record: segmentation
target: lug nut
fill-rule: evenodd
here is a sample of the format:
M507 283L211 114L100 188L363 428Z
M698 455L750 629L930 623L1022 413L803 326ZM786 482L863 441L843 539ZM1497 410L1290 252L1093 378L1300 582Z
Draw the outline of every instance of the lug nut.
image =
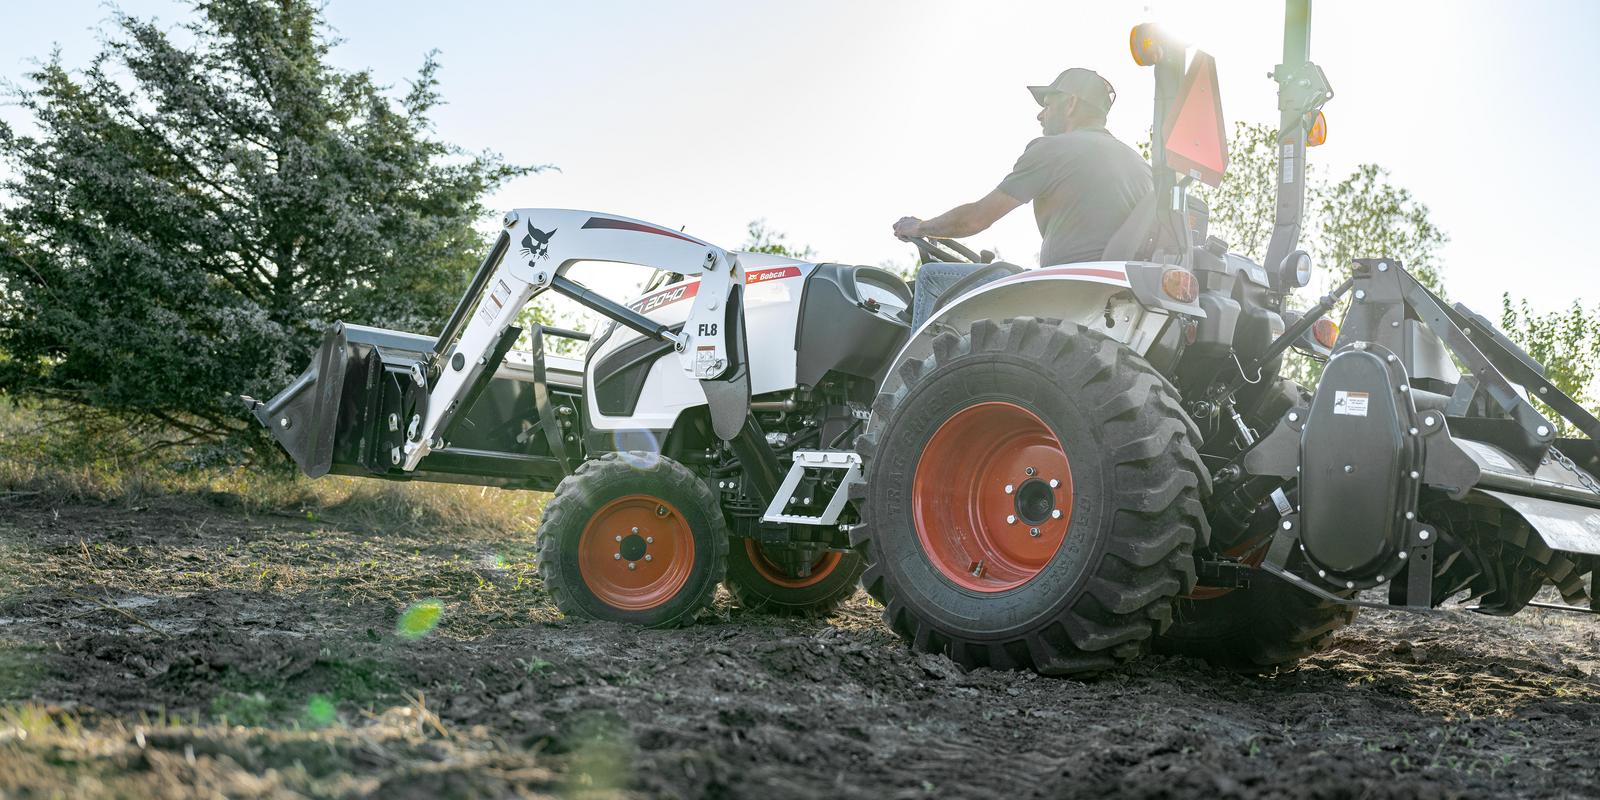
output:
M649 544L653 543L654 540L653 537L647 536L645 539L646 543Z
M628 566L628 570L636 570L637 566L636 562L629 561Z
M616 560L621 560L621 556L620 553L617 553L613 555L613 559Z
M1035 475L1036 471L1033 467L1025 467L1025 473L1027 476L1031 476Z
M1035 538L1039 536L1040 532L1039 528L1035 527L1030 527L1030 536Z
M1016 520L1017 519L1015 515L1007 515L1006 520L1008 524L1015 524Z
M1060 483L1058 479L1050 479L1048 485L1053 489L1059 487Z
M649 554L644 555L644 561L649 562L653 561L653 556Z
M1012 494L1014 490L1014 486L1011 484L1006 484L1003 491L1007 494Z
M1051 518L1058 519L1062 517L1062 511L1059 509L1053 509L1051 513Z
M633 534L637 535L639 532L639 528L637 527L632 527L630 531L632 535Z
M623 541L623 537L620 535L616 535L614 538L615 541L619 543Z

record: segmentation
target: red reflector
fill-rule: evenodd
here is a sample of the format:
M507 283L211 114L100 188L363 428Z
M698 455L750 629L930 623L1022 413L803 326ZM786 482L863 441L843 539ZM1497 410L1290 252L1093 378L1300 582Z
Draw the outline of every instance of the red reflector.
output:
M1175 268L1164 271L1161 282L1163 292L1173 299L1183 303L1190 303L1195 301L1198 295L1198 285L1195 276L1186 270L1179 268Z
M1214 59L1208 54L1197 50L1186 74L1176 103L1164 126L1163 143L1168 164L1181 174L1190 175L1211 186L1219 186L1228 163L1228 153Z
M1325 348L1332 350L1338 338L1339 328L1337 324L1327 319L1319 319L1312 326L1313 335L1316 341Z

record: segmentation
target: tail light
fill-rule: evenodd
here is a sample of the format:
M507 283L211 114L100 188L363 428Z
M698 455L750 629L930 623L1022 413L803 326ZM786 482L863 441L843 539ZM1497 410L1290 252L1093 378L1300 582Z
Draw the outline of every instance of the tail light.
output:
M1189 271L1179 268L1173 268L1165 271L1162 275L1161 284L1163 292L1172 299L1182 303L1192 303L1198 298L1198 282L1194 275Z
M1339 333L1339 326L1331 320L1325 319L1319 319L1312 326L1313 337L1319 345L1331 350L1337 341Z

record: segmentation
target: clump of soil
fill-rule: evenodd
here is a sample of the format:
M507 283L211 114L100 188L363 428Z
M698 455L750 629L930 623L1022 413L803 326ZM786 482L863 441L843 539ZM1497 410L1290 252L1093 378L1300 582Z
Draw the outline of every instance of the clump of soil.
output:
M1592 618L1534 611L1506 620L1457 611L1425 616L1371 611L1301 667L1269 677L1241 677L1191 660L1153 657L1089 682L958 667L946 658L911 652L887 631L863 594L830 619L797 621L744 613L724 600L695 626L672 632L562 619L541 592L526 531L441 538L415 526L378 531L362 520L262 514L185 498L162 498L145 507L37 504L0 510L0 706L0 795L447 797L464 796L911 797L1203 796L1414 797L1591 796L1600 779L1600 632ZM436 601L437 626L414 629L406 610Z

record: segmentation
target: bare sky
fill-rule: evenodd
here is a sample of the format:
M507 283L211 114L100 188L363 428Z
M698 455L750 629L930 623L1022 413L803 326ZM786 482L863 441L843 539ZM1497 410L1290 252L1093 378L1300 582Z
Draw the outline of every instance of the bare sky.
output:
M515 163L554 163L562 169L515 181L491 198L494 207L557 206L610 211L677 227L730 247L743 241L745 223L760 216L827 259L870 264L913 257L888 231L900 215L930 216L991 190L1038 129L1026 84L1046 82L1067 65L1094 67L1120 92L1109 126L1129 143L1141 139L1150 121L1151 76L1127 56L1127 30L1140 20L1162 20L1217 57L1227 119L1276 124L1274 84L1265 77L1280 57L1282 4L1271 0L1248 2L779 2L385 3L329 0L326 16L344 39L334 57L342 67L371 67L380 79L403 87L429 49L441 50L444 107L436 117L440 136L469 148L498 150ZM1593 191L1600 182L1600 152L1589 139L1600 126L1600 86L1589 54L1600 28L1600 2L1402 2L1398 0L1322 0L1315 9L1311 50L1337 92L1327 108L1331 138L1312 155L1327 175L1342 175L1362 161L1381 164L1425 203L1451 238L1442 256L1451 295L1494 317L1504 290L1552 310L1579 298L1600 303L1600 274L1587 235L1600 230ZM96 0L7 1L0 32L0 76L14 80L58 43L68 65L86 64L110 8ZM1040 242L1028 209L1020 209L972 243L997 248L1008 260L1033 264ZM173 0L128 0L125 11L174 23L187 15Z

